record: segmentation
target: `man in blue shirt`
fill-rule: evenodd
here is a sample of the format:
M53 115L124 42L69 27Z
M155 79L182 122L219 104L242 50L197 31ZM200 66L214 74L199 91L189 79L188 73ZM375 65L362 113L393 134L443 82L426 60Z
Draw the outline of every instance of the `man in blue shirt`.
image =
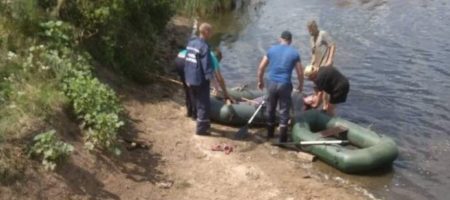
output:
M267 103L268 101L267 109L268 113L267 136L268 139L274 137L275 123L275 115L277 104L279 104L280 120L280 135L279 142L287 142L287 127L289 119L289 111L291 104L291 94L293 87L291 81L292 70L295 68L299 84L297 89L301 92L303 88L303 67L301 63L300 55L298 54L297 50L290 46L292 39L292 34L288 31L283 31L280 38L280 43L271 47L261 61L258 70L258 87L261 91L265 86L263 80L266 67L268 66L267 87Z
M185 59L185 65L184 69L185 75L185 80L193 99L193 104L196 109L197 123L196 134L201 135L208 135L210 127L209 112L210 114L210 81L213 75L213 69L209 46L205 41L210 38L212 34L212 28L210 24L204 23L201 24L199 29L200 33L199 37L196 37L190 40L186 48L187 51Z

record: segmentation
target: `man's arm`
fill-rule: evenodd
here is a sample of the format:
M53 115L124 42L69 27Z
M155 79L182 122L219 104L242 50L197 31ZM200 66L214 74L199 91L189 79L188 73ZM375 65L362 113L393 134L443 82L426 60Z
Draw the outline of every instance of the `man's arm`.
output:
M264 86L264 80L263 82L265 70L269 62L268 57L266 56L264 56L261 61L258 68L257 79L258 77L258 88L261 90L263 90Z
M328 55L326 59L326 62L324 66L332 66L334 61L335 51L336 47L335 43L331 37L327 32L324 32L323 35L323 39L326 43L328 47L328 51L329 51Z
M313 97L313 103L312 101L311 107L315 108L318 107L321 102L322 98L323 100L324 91L318 91L315 97L314 99Z
M313 50L312 53L313 51L310 64L313 66L315 65L315 54Z
M335 52L336 45L333 43L332 43L329 48L330 53L329 53L326 64L323 66L332 66L333 64Z
M303 77L304 70L303 72L303 67L300 61L298 62L297 62L295 67L297 75L298 83L299 84L297 90L301 93L303 91L304 75Z
M221 73L219 69L217 69L214 74L216 80L223 92L224 98L225 98L229 100L233 103L236 101L230 96L229 96L225 83L223 76L222 77Z

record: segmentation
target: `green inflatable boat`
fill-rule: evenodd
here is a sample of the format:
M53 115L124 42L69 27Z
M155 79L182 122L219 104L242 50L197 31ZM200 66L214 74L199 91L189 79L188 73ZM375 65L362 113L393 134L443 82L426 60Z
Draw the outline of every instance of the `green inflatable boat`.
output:
M388 137L376 133L368 129L338 117L331 117L316 110L308 110L299 115L293 128L292 135L294 143L298 143L302 141L334 140L339 139L349 141L349 145L318 145L302 146L301 148L315 155L323 161L346 173L359 173L390 165L398 157L398 150L394 141ZM340 134L339 136L325 137L320 133L324 130L329 129L334 127L344 127L347 129L345 134Z
M255 99L264 95L264 92L259 90L251 90L245 87L240 87L242 88L238 88L228 89L228 92L230 96L238 100L243 98L248 99Z
M242 102L235 104L231 104L227 105L221 98L217 97L211 97L211 109L210 116L211 120L217 123L225 125L234 126L241 126L245 125L256 110L258 105L247 103ZM264 125L266 121L265 111L266 113L264 105L258 113L253 120L252 125L255 126L260 126Z
M247 88L234 88L228 90L229 95L239 102L237 103L228 105L224 102L222 97L211 96L211 111L210 116L211 120L217 123L225 125L234 126L241 126L245 125L256 110L258 106L258 102L246 102L242 99L251 100L260 98L265 94L261 91L251 90ZM264 125L266 120L265 113L265 107L262 108L255 117L251 125L260 126Z

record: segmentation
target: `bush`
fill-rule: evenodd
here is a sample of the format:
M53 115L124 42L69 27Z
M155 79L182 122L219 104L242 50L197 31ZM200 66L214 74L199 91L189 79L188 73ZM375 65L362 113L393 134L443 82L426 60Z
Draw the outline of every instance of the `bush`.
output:
M55 110L65 104L71 103L79 118L83 120L86 131L86 145L91 149L95 147L105 148L119 152L115 145L118 130L123 124L119 116L122 109L113 90L96 79L91 72L93 59L102 65L119 71L136 81L146 82L148 73L159 69L156 64L158 59L154 52L159 51L158 42L167 22L174 13L173 1L169 0L79 0L75 1L63 0L15 0L13 1L0 1L0 116L5 116L0 121L0 139L5 133L26 132L30 130L16 130L21 127L33 126L32 121L46 122Z
M84 121L84 125L87 129L86 136L86 147L91 150L96 147L107 149L117 154L121 154L116 145L117 135L119 129L124 123L120 120L119 115L122 110L120 103L114 91L106 85L100 82L97 78L93 77L90 71L91 67L89 60L89 56L75 52L69 48L70 44L70 36L68 32L73 28L60 21L49 21L45 23L40 23L43 30L42 36L48 41L55 50L44 51L44 59L52 64L52 68L55 74L55 78L59 79L62 84L62 89L72 104L75 112L79 118Z
M160 34L164 29L167 22L174 13L171 0L101 0L97 1L85 0L78 1L66 1L66 5L60 11L62 19L75 25L79 31L77 38L92 56L104 66L110 67L115 70L138 82L148 82L147 73L160 70L155 61L155 51L159 50L157 42Z
M17 125L24 125L20 121L29 122L36 118L44 119L54 112L55 107L60 107L66 103L71 103L78 117L83 120L86 128L86 146L90 149L96 147L111 150L117 154L121 152L115 147L118 130L123 124L119 117L121 110L118 98L112 89L98 81L91 73L90 57L85 53L74 50L73 43L73 37L69 32L74 29L68 24L61 21L47 21L40 24L39 40L46 43L46 45L34 45L24 50L19 54L8 52L4 64L0 63L0 73L1 77L0 84L2 96L0 100L0 115L9 117L0 120L0 127L2 132L14 132Z
M96 146L112 150L115 154L120 154L120 150L115 145L119 128L125 124L120 120L119 115L121 109L117 97L112 89L101 83L96 79L89 76L86 76L79 74L68 78L64 82L64 90L73 103L73 105L75 112L80 118L84 120L86 126L89 128L86 137L86 146L91 150Z
M46 170L53 170L56 168L57 164L66 159L70 154L73 150L73 146L69 144L63 142L57 139L55 135L55 131L53 130L40 134L34 137L34 143L30 150L30 155L38 156L42 156L42 163Z
M17 54L10 51L7 52L5 56L0 55L0 91L1 95L0 100L0 116L6 116L1 118L0 123L0 137L7 137L4 139L22 138L37 125L42 123L58 108L67 103L67 99L59 88L59 82L56 78L52 65L47 58L49 53L45 46L34 46Z
M217 13L225 12L231 10L235 5L235 4L234 0L176 0L175 2L175 6L177 10L183 14L187 15L196 16L202 16L209 15Z

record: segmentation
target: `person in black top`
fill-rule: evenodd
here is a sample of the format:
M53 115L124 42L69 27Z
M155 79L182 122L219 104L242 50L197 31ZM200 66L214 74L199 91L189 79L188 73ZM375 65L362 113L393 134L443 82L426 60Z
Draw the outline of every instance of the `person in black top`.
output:
M330 95L328 106L324 108L325 112L331 116L335 116L335 105L340 103L344 103L346 100L350 85L348 79L343 75L334 67L325 67L315 68L311 66L305 69L304 75L310 80L314 82L317 91L313 97L309 98L309 102L304 102L314 108L318 106L325 92Z

